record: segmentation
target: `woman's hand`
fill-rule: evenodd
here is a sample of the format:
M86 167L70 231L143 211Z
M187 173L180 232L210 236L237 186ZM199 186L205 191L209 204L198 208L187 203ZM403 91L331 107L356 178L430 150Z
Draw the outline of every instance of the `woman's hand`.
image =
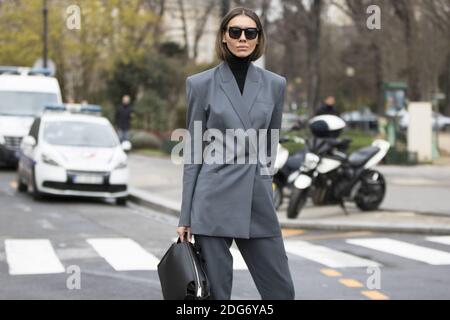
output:
M188 240L190 243L192 239L191 228L188 226L177 227L177 232L180 238L181 242L185 241L184 236L184 235L187 231L188 235Z

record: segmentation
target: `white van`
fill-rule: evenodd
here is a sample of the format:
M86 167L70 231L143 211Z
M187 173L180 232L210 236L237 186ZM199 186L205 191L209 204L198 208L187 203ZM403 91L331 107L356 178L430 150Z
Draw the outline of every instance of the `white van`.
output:
M57 79L49 76L48 70L44 69L33 69L22 67L0 67L0 165L17 166L19 148L22 140L29 133L31 125L35 117L40 116L44 109L45 105L62 103L61 91Z

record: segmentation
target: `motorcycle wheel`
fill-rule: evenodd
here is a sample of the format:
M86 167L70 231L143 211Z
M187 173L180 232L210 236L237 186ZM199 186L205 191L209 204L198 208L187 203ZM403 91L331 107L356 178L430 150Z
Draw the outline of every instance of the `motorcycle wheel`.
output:
M273 201L275 209L278 210L282 204L283 200L283 192L281 186L278 182L279 181L274 181L272 182L273 196Z
M287 216L289 219L293 219L297 218L300 213L302 209L306 203L308 196L308 189L301 189L293 188L292 191L287 212Z
M360 189L355 197L355 202L358 208L363 211L373 211L379 208L384 198L386 190L386 185L384 177L381 173L371 170L366 170L362 175L360 179L361 185Z

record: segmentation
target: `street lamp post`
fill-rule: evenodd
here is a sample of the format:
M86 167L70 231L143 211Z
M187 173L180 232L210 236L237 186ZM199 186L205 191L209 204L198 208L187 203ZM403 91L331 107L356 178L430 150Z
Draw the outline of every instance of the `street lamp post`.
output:
M48 13L47 0L43 0L43 67L47 69L48 49Z

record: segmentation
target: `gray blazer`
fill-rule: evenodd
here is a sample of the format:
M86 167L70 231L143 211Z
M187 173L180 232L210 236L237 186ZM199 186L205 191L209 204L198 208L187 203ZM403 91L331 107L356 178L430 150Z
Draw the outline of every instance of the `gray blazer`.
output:
M281 232L273 201L272 176L260 174L261 163L249 164L223 163L207 164L204 157L203 163L184 163L182 201L181 212L178 226L190 226L193 234L222 237L245 238L281 236ZM240 91L229 66L225 61L216 67L188 77L186 81L186 90L188 106L187 115L187 126L192 138L194 134L194 121L202 121L202 133L207 129L216 129L225 134L225 129L281 129L281 125L286 79L276 74L258 67L251 63L247 73L243 94ZM269 156L275 158L278 142L271 144L269 134L267 147ZM189 152L194 160L194 146ZM202 151L207 146L208 142L202 142Z

